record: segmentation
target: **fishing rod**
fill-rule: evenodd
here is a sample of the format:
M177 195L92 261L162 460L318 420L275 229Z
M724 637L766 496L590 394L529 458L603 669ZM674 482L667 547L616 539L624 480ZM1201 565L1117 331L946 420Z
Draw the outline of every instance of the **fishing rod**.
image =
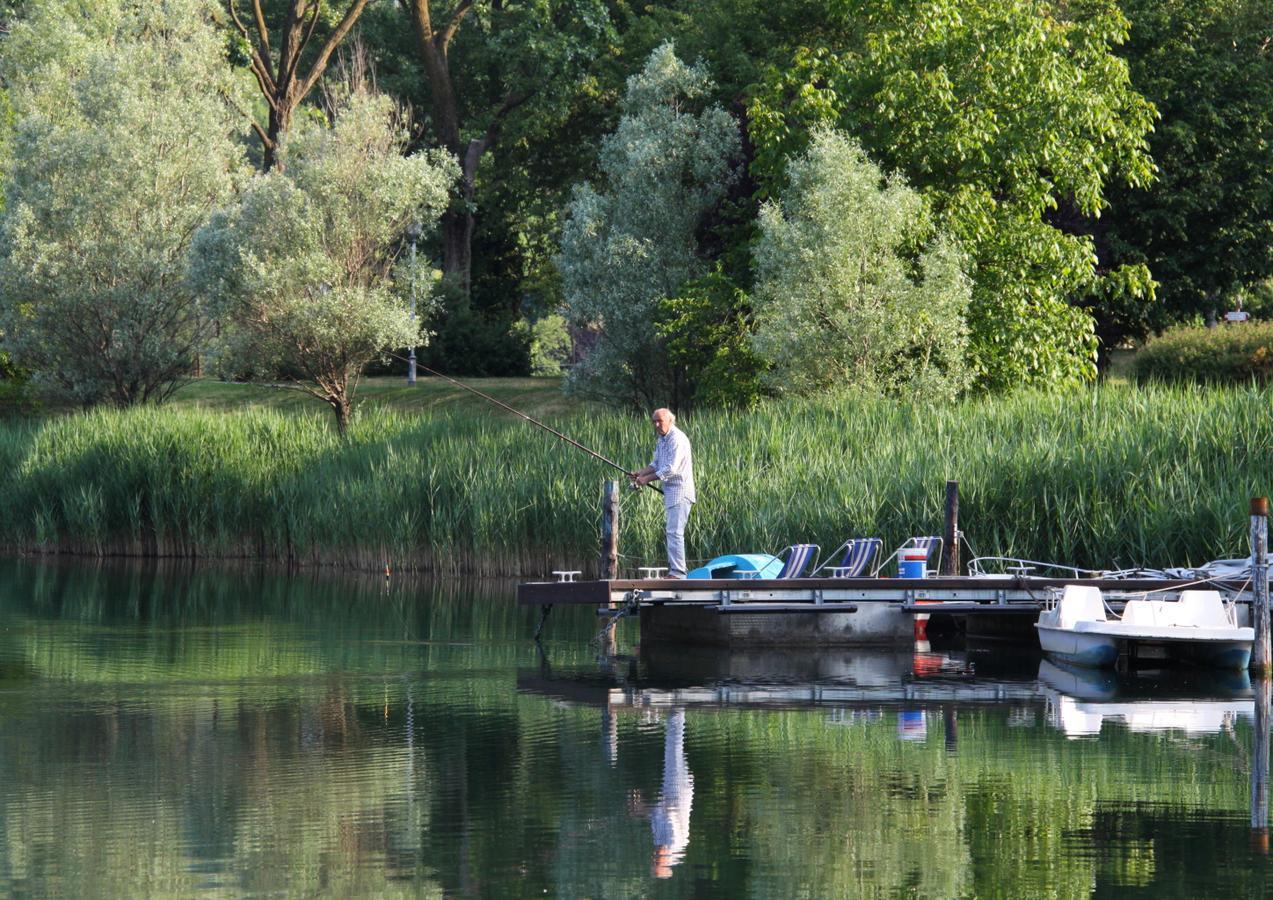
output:
M547 425L503 402L479 390L421 364L417 360L416 367L476 395L514 414L547 431L562 440L627 475L632 475L629 470ZM652 484L645 485L662 495L663 490ZM640 489L634 482L633 489Z

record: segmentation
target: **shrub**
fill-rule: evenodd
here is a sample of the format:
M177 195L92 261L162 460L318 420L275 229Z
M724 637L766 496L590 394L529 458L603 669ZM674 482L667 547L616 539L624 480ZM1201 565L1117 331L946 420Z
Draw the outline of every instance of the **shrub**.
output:
M668 43L653 51L642 71L629 79L618 128L603 141L600 162L604 186L581 185L575 188L562 231L561 252L558 258L568 318L577 325L600 325L597 343L585 358L571 369L566 385L577 394L633 407L681 406L686 399L683 380L668 361L666 340L651 326L662 300L674 296L683 283L704 274L703 250L696 235L700 221L722 200L733 177L730 161L741 150L737 124L723 108L705 104L713 86L704 68L682 64Z
M1185 381L1203 383L1273 381L1273 321L1214 327L1184 327L1172 329L1147 343L1134 360L1133 371L1137 381Z
M781 202L767 201L760 214L760 237L756 250L757 281L753 297L756 331L753 343L756 353L772 367L768 377L776 389L802 393L847 386L902 394L915 392L948 399L958 395L969 383L966 316L971 285L962 268L962 253L951 237L933 227L923 197L899 176L885 176L854 140L836 131L817 130L807 154L793 161Z

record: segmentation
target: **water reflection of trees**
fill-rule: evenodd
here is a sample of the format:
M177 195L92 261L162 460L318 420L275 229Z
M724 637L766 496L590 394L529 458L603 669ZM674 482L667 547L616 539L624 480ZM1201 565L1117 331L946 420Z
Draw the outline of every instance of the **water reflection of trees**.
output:
M666 776L667 716L640 709L600 708L517 691L511 673L534 659L525 638L531 627L507 598L435 594L383 598L374 582L363 592L339 586L274 585L256 575L176 597L176 612L161 612L176 588L162 577L127 575L116 596L93 598L105 575L49 574L0 590L0 663L21 661L2 698L0 892L132 895L273 892L350 895L521 894L638 896L650 892L651 824L629 814L630 792L657 799ZM1107 726L1096 740L1072 741L1015 704L971 706L925 705L926 740L898 741L896 705L836 716L836 708L690 708L680 749L694 778L692 836L666 890L688 894L700 889L731 895L1087 896L1092 890L1145 889L1166 895L1201 872L1221 892L1255 897L1269 881L1269 866L1248 856L1246 756L1236 760L1234 743L1250 746L1251 724L1239 719L1232 735L1145 733ZM947 743L947 717L958 714L958 741Z

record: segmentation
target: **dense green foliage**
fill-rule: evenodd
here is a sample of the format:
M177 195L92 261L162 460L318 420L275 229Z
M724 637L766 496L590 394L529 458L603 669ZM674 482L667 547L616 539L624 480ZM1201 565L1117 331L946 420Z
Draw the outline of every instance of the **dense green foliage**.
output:
M828 129L815 134L807 154L792 162L781 204L770 200L761 211L757 261L755 348L770 365L768 376L775 391L800 393L829 388L850 388L952 399L967 386L965 320L970 292L957 245L944 234L933 234L924 199L898 178L887 179L854 141Z
M930 199L939 218L973 258L973 296L970 319L971 362L980 385L995 388L1082 381L1095 375L1095 340L1091 317L1072 305L1100 282L1091 239L1054 226L1050 218L1064 203L1085 216L1100 215L1111 179L1143 186L1152 174L1145 142L1154 111L1130 86L1126 63L1111 52L1126 38L1128 23L1112 0L1066 3L984 0L857 0L835 5L820 23L803 34L787 65L773 70L748 108L758 171L769 193L781 193L786 160L803 149L817 124L833 124L848 131L886 171L897 169ZM1136 295L1148 291L1148 273L1143 269L1121 272L1113 284Z
M509 377L527 374L529 367L530 346L524 328L518 328L518 319L505 308L483 309L461 291L454 279L444 277L435 290L437 301L430 310L426 309L423 325L423 337L428 337L428 342L421 352L421 363L443 373L461 373L476 377Z
M809 403L789 402L744 413L701 413L681 421L694 443L700 494L688 535L691 557L701 559L732 550L776 550L799 538L832 547L851 534L877 534L893 545L941 527L944 480L960 480L962 525L977 552L1051 559L1079 565L1184 564L1237 555L1244 549L1247 503L1273 483L1268 389L1143 389L1109 386L1081 392L961 402L940 407L845 395ZM383 564L513 574L592 565L596 553L600 482L611 473L593 460L521 422L478 412L417 416L372 411L354 420L344 443L319 417L261 412L234 414L143 409L85 414L0 429L0 539L11 546L86 551L258 557L375 568ZM562 431L616 461L647 459L652 440L647 425L635 417L614 414L549 418ZM663 514L654 494L624 494L622 551L626 568L662 557Z
M755 297L762 201L783 201L789 170L821 128L832 127L861 145L869 161L920 191L937 227L959 243L972 289L962 361L977 388L1054 387L1093 378L1098 350L1244 298L1260 316L1263 280L1273 271L1269 126L1273 81L1265 0L1086 0L1042 3L992 0L703 0L694 4L548 0L437 2L267 0L224 5L188 0L136 12L159 26L145 38L182 49L131 64L107 24L137 4L34 0L0 7L13 32L0 43L0 173L10 197L27 190L26 205L70 234L24 232L16 218L2 248L28 283L5 288L14 317L6 342L37 371L86 403L110 397L162 399L202 352L203 323L171 273L191 230L181 225L203 182L171 174L272 159L292 124L325 118L342 73L369 64L380 91L418 112L404 152L431 147L452 157L459 173L437 231L420 242L424 270L445 272L444 302L423 311L427 365L454 373L521 374L531 370L532 324L556 313L598 328L600 349L572 382L631 405L744 406L756 402L774 347L757 356L751 338L774 298L800 306L789 284ZM665 98L638 111L629 90L674 43L689 77L674 106ZM100 114L114 131L96 160L66 145L65 123ZM45 174L7 162L7 101L16 111L17 158L40 160ZM138 347L163 293L170 334ZM121 62L82 76L89 48ZM84 371L101 359L159 374ZM94 273L94 256L120 261L128 272ZM834 241L802 244L815 258L836 253ZM780 369L762 384L795 389ZM56 347L92 335L89 352ZM78 177L57 175L72 158ZM775 358L802 357L793 345ZM139 227L111 227L132 216Z
M1183 381L1203 384L1265 382L1273 381L1273 323L1247 323L1212 328L1198 327L1182 327L1170 330L1151 340L1137 353L1133 363L1134 376L1140 381Z
M658 333L665 343L669 364L684 375L693 405L746 408L753 405L762 395L762 379L766 365L753 346L752 301L720 263L707 275L683 283L678 291L659 302L655 322Z
M569 360L570 350L570 337L566 320L558 314L549 314L538 319L529 328L532 375L541 376L560 376Z
M1267 0L1122 0L1121 4L1132 24L1129 41L1119 52L1128 60L1133 86L1156 106L1161 119L1149 137L1149 150L1159 172L1153 184L1141 191L1114 184L1107 213L1094 227L1103 264L1145 263L1158 283L1158 303L1125 305L1098 298L1094 310L1103 344L1110 347L1127 337L1142 337L1148 330L1229 308L1234 295L1273 276L1273 80L1273 54L1270 50L1271 9Z
M185 256L195 229L229 196L242 151L235 138L244 125L231 107L240 93L224 58L223 37L213 25L210 0L182 0L156 5L114 0L86 5L72 0L32 0L4 43L3 69L16 115L12 165L0 227L0 329L16 361L77 402L126 405L163 399L191 369L205 332L197 297L185 282Z

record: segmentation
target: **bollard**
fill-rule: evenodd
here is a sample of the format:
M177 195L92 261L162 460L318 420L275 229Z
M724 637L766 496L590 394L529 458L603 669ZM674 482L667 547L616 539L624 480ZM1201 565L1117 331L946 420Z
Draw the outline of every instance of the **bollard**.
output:
M954 576L960 574L961 563L960 563L958 495L958 481L948 480L946 484L945 517L940 574Z
M599 567L599 579L604 580L615 580L618 576L618 547L620 492L618 480L607 480L603 483L602 508L601 541Z
M1250 541L1252 552L1251 579L1253 595L1252 612L1254 636L1250 668L1255 677L1269 678L1273 673L1273 659L1270 652L1270 623L1267 542L1268 497L1260 497L1251 499Z

